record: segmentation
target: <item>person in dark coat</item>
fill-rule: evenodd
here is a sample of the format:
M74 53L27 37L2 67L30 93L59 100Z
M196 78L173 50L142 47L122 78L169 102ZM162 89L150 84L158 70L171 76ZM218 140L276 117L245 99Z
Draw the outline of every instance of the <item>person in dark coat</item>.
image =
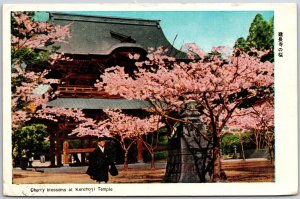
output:
M118 173L112 158L108 151L105 149L106 139L102 137L98 138L98 142L97 146L90 156L89 165L86 173L91 177L91 179L95 180L101 183L105 182L106 184L109 179L108 174L109 171L112 175L117 175Z

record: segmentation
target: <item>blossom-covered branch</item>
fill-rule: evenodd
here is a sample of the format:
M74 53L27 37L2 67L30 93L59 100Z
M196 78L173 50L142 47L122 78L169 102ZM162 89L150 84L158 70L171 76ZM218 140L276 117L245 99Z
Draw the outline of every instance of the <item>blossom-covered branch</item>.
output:
M256 100L264 100L273 96L274 76L274 69L273 64L267 61L262 63L258 57L251 56L239 50L235 51L231 57L226 62L217 56L213 56L208 60L191 60L188 62L178 62L173 58L160 54L165 52L160 47L157 51L151 52L147 55L148 60L136 63L137 69L132 77L128 75L121 66L106 69L104 74L101 76L102 82L98 82L95 86L102 90L114 95L118 94L127 99L136 99L147 100L152 103L154 107L151 111L164 117L171 116L170 113L177 112L179 116L186 102L191 101L196 101L202 114L200 118L207 128L213 137L213 146L215 159L214 164L214 181L220 180L220 140L222 136L223 130L227 125L228 121L237 110L245 104L250 104ZM198 51L194 49L194 53L199 52L199 57L203 56L201 50Z

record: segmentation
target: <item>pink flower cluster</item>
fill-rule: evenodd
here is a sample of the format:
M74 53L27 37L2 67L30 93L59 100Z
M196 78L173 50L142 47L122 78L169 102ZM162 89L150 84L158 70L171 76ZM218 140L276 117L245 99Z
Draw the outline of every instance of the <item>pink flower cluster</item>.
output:
M48 107L44 106L43 108L38 110L35 115L35 117L43 119L51 120L57 122L61 119L65 122L72 120L75 122L79 122L87 120L84 114L81 109L77 109L60 107Z
M160 121L160 117L156 115L153 115L147 118L142 119L137 117L130 116L123 113L119 110L104 110L108 117L108 119L103 121L96 121L90 118L85 118L85 121L79 124L77 128L73 130L72 134L76 134L79 136L91 135L100 137L104 136L108 137L119 136L121 140L128 138L135 139L140 136L146 134L150 132L156 131L164 125Z
M41 84L48 85L60 82L56 79L46 79L45 76L50 71L46 70L42 72L33 72L27 71L25 61L21 59L23 58L17 57L18 60L12 60L12 80L25 79L21 84L16 86L16 88L12 93L12 122L14 127L22 125L32 117L34 113L26 112L28 104L33 106L31 111L35 111L36 108L43 107L36 116L40 116L44 118L54 119L53 112L58 111L65 115L69 113L68 111L53 108L50 112L50 108L45 108L49 100L55 96L55 95L50 88L40 95L36 95L33 91ZM71 36L69 28L71 24L63 26L53 26L46 22L40 22L32 21L30 16L27 15L22 12L12 12L11 16L15 20L14 29L18 34L11 35L11 45L14 52L27 48L35 50L44 47L49 41L65 42L66 38ZM58 60L68 60L68 58L63 57L63 54L52 54L49 61L52 63ZM49 110L49 114L45 112Z
M250 108L244 109L237 109L228 122L228 127L229 125L231 129L239 129L243 131L246 131L257 130L261 132L270 133L274 133L274 107L272 103L273 102L268 101L261 104L257 104Z
M12 127L13 129L17 129L19 127L25 122L29 120L29 118L30 114L28 112L21 110L17 110L19 111L15 111L12 115Z
M229 63L223 64L221 60L217 57L209 62L202 61L204 60L177 63L172 59L167 59L165 55L160 57L158 53L148 55L149 60L142 63L137 64L138 69L134 77L130 77L127 73L125 73L123 67L117 66L106 70L104 74L101 76L102 82L98 82L95 86L102 90L114 95L118 94L127 99L137 99L148 100L155 105L155 112L163 116L173 111L178 111L182 110L182 105L188 100L193 100L203 107L203 114L201 117L202 121L210 127L212 123L216 125L216 129L220 132L226 125L226 123L233 113L236 108L243 102L257 95L257 88L273 87L274 83L274 68L272 63L268 62L261 62L258 58L250 56L242 51L238 56L234 54L231 58ZM248 94L244 97L233 100L231 96L246 90ZM158 52L163 52L160 48ZM223 103L215 103L218 101Z
M16 30L22 35L24 36L20 37L17 37L13 35L12 34L11 40L12 46L18 48L32 48L32 49L44 47L47 42L52 41L65 42L65 39L70 36L70 32L69 27L71 24L64 26L56 25L58 26L51 26L49 23L45 22L35 22L31 20L31 17L21 12L12 12L12 16L15 20L18 25L15 29Z

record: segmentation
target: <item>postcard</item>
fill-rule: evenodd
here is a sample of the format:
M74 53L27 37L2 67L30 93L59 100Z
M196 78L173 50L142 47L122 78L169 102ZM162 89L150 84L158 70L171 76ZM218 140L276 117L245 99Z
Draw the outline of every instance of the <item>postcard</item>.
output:
M294 195L298 193L297 90L297 17L296 4L288 3L277 4L267 3L214 4L202 3L146 4L137 3L133 4L6 4L3 8L3 104L3 190L5 196L177 196Z

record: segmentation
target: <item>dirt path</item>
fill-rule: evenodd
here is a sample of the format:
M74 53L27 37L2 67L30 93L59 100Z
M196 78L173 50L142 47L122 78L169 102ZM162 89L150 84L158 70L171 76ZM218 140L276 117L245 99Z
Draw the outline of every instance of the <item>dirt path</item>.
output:
M227 176L227 182L274 182L274 166L268 161L254 161L248 160L246 161L229 161L223 162L222 166ZM89 178L89 176L83 173L47 173L32 171L26 171L18 169L14 169L13 174L13 183L16 184L98 184ZM119 171L119 175L114 177L110 176L109 183L159 183L163 182L163 177L166 169L159 169L151 170L147 168L135 169L130 169L126 172L121 169Z
M85 174L81 173L44 173L32 171L14 170L13 175L13 183L18 184L99 184L95 181L91 180L89 176ZM109 183L157 183L162 182L163 176L166 169L158 169L154 170L146 169L139 170L135 169L130 169L127 171L120 170L118 176L110 176Z
M245 161L242 161L224 162L222 167L225 172L226 173L228 182L274 182L274 165L269 162L271 161L254 161L249 160Z

